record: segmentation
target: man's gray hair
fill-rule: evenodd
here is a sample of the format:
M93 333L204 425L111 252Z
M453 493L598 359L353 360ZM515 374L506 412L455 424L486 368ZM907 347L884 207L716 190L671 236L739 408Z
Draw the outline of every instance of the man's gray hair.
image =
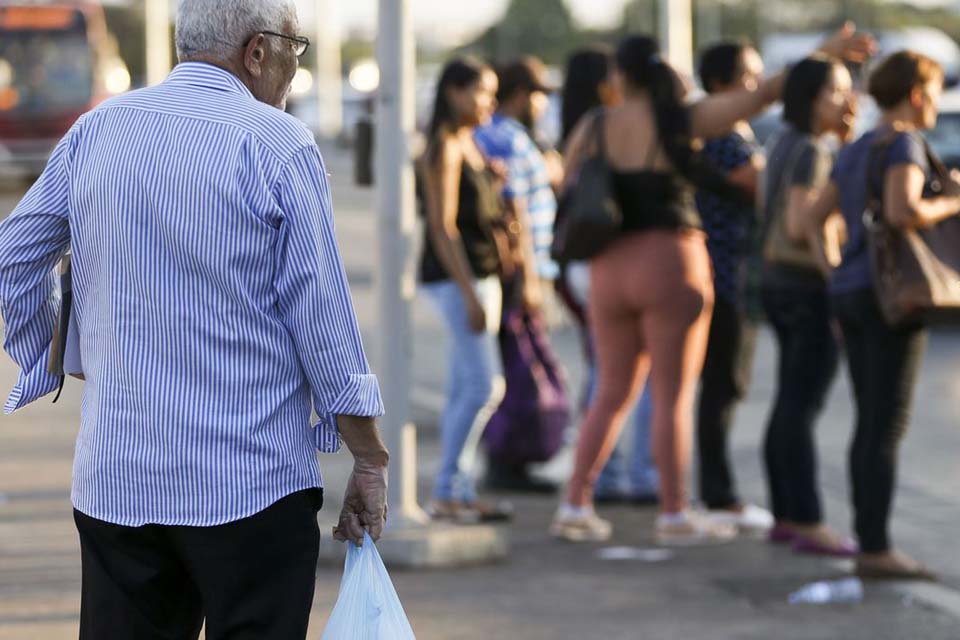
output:
M294 0L180 0L176 19L176 46L179 59L202 56L228 59L253 35L264 30L282 32L285 20L296 15Z

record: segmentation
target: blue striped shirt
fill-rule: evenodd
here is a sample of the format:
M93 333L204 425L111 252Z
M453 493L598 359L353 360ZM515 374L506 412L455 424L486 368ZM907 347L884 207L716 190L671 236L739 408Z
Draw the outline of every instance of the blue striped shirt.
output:
M178 65L163 84L115 98L82 117L59 143L44 172L10 216L0 224L0 301L5 327L5 348L22 371L4 409L8 414L53 391L59 381L45 370L59 301L54 267L68 249L72 248L74 301L85 382L74 465L72 500L79 512L120 525L157 524L211 526L250 516L288 494L322 484L316 452L339 449L335 415L376 416L384 413L378 385L367 364L336 239L326 169L311 134L301 122L259 101L232 73L204 63ZM311 405L320 419L311 426Z

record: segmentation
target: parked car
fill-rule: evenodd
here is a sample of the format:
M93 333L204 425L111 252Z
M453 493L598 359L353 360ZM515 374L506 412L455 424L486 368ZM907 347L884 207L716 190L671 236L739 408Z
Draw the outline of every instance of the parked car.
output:
M927 138L935 153L951 168L960 168L960 91L945 93L941 100L938 120L935 128L927 132Z

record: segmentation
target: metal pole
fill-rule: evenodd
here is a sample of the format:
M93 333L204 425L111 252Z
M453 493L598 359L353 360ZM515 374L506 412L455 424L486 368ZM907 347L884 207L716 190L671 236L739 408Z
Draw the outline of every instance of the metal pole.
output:
M697 20L696 25L697 49L702 50L706 47L716 43L722 39L722 3L716 0L699 0L696 5L696 12Z
M692 11L691 0L660 0L659 10L660 24L660 36L664 53L672 66L680 72L689 75L693 73Z
M317 0L314 13L316 36L315 56L318 117L318 130L324 137L335 138L342 132L343 124L341 58L342 27L338 8L339 0Z
M171 68L170 21L169 0L145 0L146 65L146 79L147 85L154 85L163 81L169 73Z
M412 357L411 307L415 292L415 278L410 253L415 224L414 177L410 146L415 127L415 56L413 26L409 0L380 0L377 54L381 79L377 99L376 130L376 201L379 225L378 316L383 320L379 348L380 377L387 414L382 423L385 441L391 453L389 501L390 505L389 527L402 528L426 524L427 518L417 503L416 430L410 419L410 404Z

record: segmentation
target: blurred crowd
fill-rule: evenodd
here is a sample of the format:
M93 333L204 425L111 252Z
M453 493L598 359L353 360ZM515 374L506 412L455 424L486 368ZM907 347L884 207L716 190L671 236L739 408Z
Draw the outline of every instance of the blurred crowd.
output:
M463 522L510 520L510 504L479 499L470 453L481 437L486 458L484 486L491 491L555 492L558 488L531 473L530 466L555 456L572 426L577 434L574 466L549 529L555 537L574 542L607 540L613 527L593 509L596 503L659 505L653 536L660 545L720 544L742 534L758 535L801 553L852 558L861 577L931 579L934 571L898 550L889 535L900 442L908 429L912 395L926 342L925 320L916 316L894 319L886 311L870 236L878 224L899 233L932 228L960 212L960 190L926 143L922 132L934 126L945 73L934 60L907 49L876 60L873 38L847 24L815 50L775 75L765 75L762 58L750 44L720 41L702 51L698 63L699 88L670 65L653 37L628 36L614 49L599 44L570 54L561 88L551 87L541 62L530 57L494 65L465 56L443 67L417 176L426 230L419 278L452 338L447 403L441 418L442 459L430 506L432 518ZM777 379L762 450L769 506L746 503L740 496L728 444L737 405L749 389L758 325L770 325L778 348ZM815 424L843 360L850 373L856 417L848 462L854 520L852 537L825 525L817 468ZM544 300L556 296L580 326L589 375L582 403L573 401L544 323ZM554 149L538 138L534 125L558 88L561 96L562 141ZM782 124L762 147L748 121L775 103L782 103ZM881 112L876 125L855 138L860 91L869 94ZM690 465L696 464L696 501L686 483ZM630 449L617 445L630 415Z

